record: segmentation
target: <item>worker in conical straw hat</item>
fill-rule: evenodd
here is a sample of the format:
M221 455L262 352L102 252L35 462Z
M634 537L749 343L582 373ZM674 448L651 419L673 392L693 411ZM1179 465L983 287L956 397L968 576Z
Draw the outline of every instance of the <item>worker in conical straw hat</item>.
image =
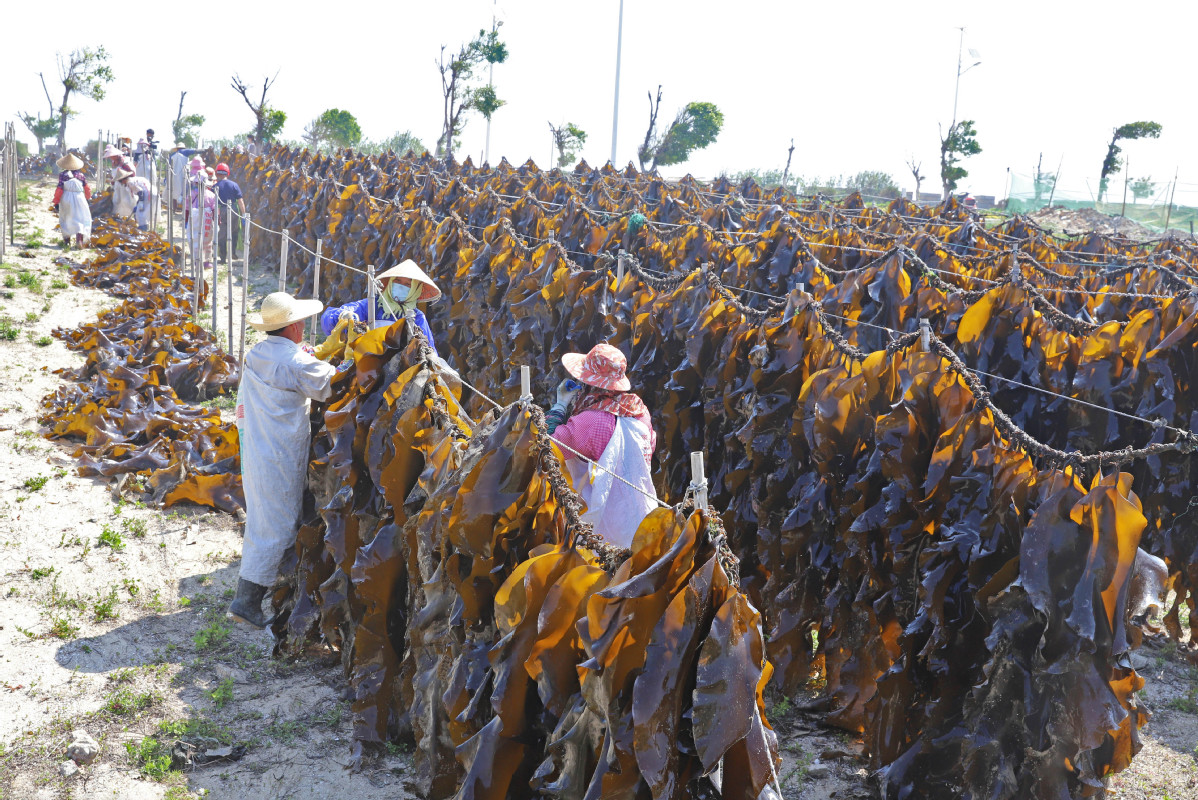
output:
M274 292L263 299L259 312L247 314L246 322L267 337L247 351L237 394L236 419L240 444L242 480L246 502L246 518L240 574L236 594L228 610L230 617L262 629L268 622L260 607L265 593L277 577L279 565L287 549L294 545L302 504L310 445L309 402L327 400L332 392L331 381L337 370L301 349L305 319L320 313L324 305L315 299L298 299L285 292Z
M442 293L429 276L410 258L376 276L381 288L376 297L375 327L389 326L401 319L408 319L422 332L435 352L436 348L425 314L417 308L418 304L436 301ZM347 315L358 321L366 321L369 317L368 309L369 297L343 305L326 309L321 318L322 329L326 335L330 334L341 318Z
M121 216L133 215L140 231L148 231L155 197L154 188L148 179L123 170L118 172L113 190L113 200L114 210Z
M568 353L562 356L562 364L570 377L562 381L557 390L557 401L545 415L550 435L561 445L574 486L586 504L583 520L592 524L595 531L618 547L631 547L636 530L645 516L657 506L656 493L651 478L651 458L657 442L649 411L641 398L631 391L626 358L620 350L606 343L599 343L586 354ZM613 474L625 479L631 486L617 479Z
M68 153L55 162L61 170L53 199L53 206L59 217L59 226L65 249L69 248L73 237L78 248L83 248L90 237L92 219L88 202L90 198L90 190L83 170L84 162L73 153Z
M112 144L108 144L104 152L103 157L109 166L109 173L115 181L118 172L125 171L136 174L136 169L126 154Z

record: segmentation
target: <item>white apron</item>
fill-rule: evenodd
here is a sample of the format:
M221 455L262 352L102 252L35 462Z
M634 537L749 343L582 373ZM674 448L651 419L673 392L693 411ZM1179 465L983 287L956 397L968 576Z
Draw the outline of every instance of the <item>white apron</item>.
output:
M302 502L310 446L309 399L323 400L331 396L331 380L336 368L307 354L293 342L283 337L269 336L248 351L240 381L236 414L240 445L242 478L246 504L246 520L240 577L262 586L272 586L284 553L294 543Z
M113 186L112 194L113 212L115 216L122 218L128 217L132 215L136 207L137 201L135 193L129 189L131 188L117 181Z
M90 237L92 222L90 210L84 194L82 182L76 178L71 178L63 183L63 192L59 205L59 224L62 238L68 238L80 233L86 238Z
M173 173L172 183L172 187L175 203L182 204L186 195L188 184L188 158L180 153L176 152L172 154L170 161Z
M597 463L610 472L595 468L590 463L578 458L567 459L574 487L587 505L581 520L592 524L595 531L612 544L624 548L630 548L636 531L642 521L656 506L656 493L650 477L651 433L648 427L637 418L617 416L615 429ZM613 477L612 471L647 493L649 498Z

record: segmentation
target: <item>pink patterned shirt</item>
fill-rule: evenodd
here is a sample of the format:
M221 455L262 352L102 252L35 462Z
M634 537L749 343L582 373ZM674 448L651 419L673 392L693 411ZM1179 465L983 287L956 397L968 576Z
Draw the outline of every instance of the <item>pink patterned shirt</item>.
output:
M591 460L598 461L615 431L616 421L615 415L607 411L587 410L571 416L566 422L556 428L552 438L577 451ZM650 430L650 445L653 450L656 446L656 436L649 413L645 413L636 418ZM563 453L567 459L578 457L572 452L563 449Z

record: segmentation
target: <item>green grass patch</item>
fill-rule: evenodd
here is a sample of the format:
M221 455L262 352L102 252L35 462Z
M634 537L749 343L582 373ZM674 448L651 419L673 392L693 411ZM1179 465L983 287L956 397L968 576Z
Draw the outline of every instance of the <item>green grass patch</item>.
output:
M143 519L124 518L122 522L122 527L125 532L136 538L144 538L147 534L147 522Z
M145 737L139 742L126 742L126 748L132 765L144 776L153 780L161 780L168 776L172 770L171 746L164 743L153 737Z
M208 693L217 708L223 708L233 697L233 680L230 678L226 678L219 683L215 689Z
M227 641L232 630L232 626L224 619L216 619L193 636L193 641L197 650L215 649L221 646Z
M41 567L32 569L30 574L33 580L39 580L52 574L56 570L52 565L47 567Z
M104 705L104 709L115 716L132 716L153 706L159 701L160 697L155 691L135 692L128 688L122 688L109 695Z
M20 328L16 326L9 317L0 318L0 340L14 341L20 336Z
M49 478L46 476L39 475L24 479L22 486L26 491L33 492L41 490L45 485Z
M51 336L47 335L42 335L34 340L34 345L41 347L45 347L51 344L53 340Z
M119 601L115 587L106 596L98 593L93 605L94 621L100 622L116 618L118 615L116 611L116 606Z
M123 539L120 533L116 531L107 524L105 524L98 539L99 544L108 546L115 552L119 552L123 550L125 546Z
M49 635L61 639L73 639L79 632L79 627L71 624L69 620L64 616L59 618L53 618Z

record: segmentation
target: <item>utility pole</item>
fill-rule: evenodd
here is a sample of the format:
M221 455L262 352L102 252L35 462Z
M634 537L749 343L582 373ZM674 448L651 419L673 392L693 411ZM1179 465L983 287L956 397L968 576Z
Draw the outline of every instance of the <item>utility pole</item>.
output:
M974 63L962 70L962 55L964 51L963 45L964 33L965 27L959 27L960 34L957 71L954 92L954 100L952 118L952 122L949 129L949 136L951 137L954 130L957 116L959 91L959 84L961 75L981 63L978 51L972 48L968 51L972 58L978 59Z
M616 162L617 144L618 118L620 75L622 48L622 22L624 1L620 0L619 7L617 50L613 112L612 140L610 160L613 168L617 166Z
M491 128L491 119L488 115L486 122L486 132L485 145L483 157L484 164L489 163L489 151ZM492 32L497 31L497 20L495 10L497 4L497 0L493 0L493 19ZM493 63L489 63L489 69L488 86L493 88L493 73L494 67Z

